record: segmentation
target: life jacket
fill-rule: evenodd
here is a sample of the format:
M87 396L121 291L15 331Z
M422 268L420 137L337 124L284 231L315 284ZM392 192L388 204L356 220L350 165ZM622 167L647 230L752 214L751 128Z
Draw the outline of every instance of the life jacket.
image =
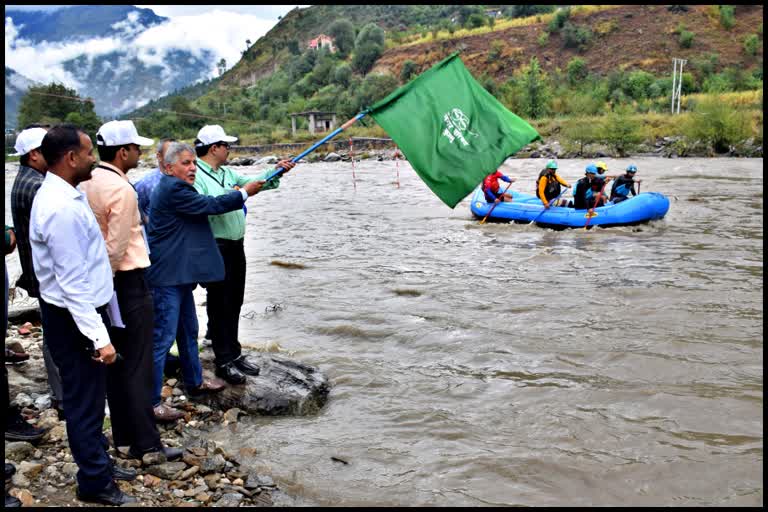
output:
M496 195L498 195L500 187L498 181L503 175L499 170L489 175L484 178L483 183L483 189L484 191L488 190L492 191Z
M535 195L539 197L539 187L541 179L543 178L547 180L544 192L544 200L549 201L559 196L561 191L561 185L555 176L555 174L549 175L547 169L541 171L535 185Z
M494 198L499 196L500 192L500 187L498 181L503 175L499 170L487 176L483 179L482 188L487 202L492 202L496 199Z
M594 178L590 184L589 179L585 176L576 182L573 193L575 209L588 209L593 207L596 198L604 184L604 179L600 178Z
M612 200L616 199L623 200L627 199L631 191L634 196L634 183L633 179L628 177L625 175L620 175L614 182L611 192L611 198Z

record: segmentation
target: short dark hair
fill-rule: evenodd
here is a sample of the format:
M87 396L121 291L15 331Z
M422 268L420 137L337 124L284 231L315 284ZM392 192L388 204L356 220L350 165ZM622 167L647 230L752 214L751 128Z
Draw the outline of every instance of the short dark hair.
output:
M66 123L53 126L44 137L41 144L40 149L49 167L51 167L58 163L69 151L75 151L81 148L80 134L85 133L84 130L70 123Z
M20 155L19 161L20 165L27 167L29 167L29 152L25 154L21 156Z
M107 146L98 144L99 141L104 142L103 137L99 134L97 134L97 150L99 155L99 159L102 161L110 162L114 160L118 151L122 148L130 149L131 144L126 144L114 146Z
M217 143L215 143L204 145L197 145L203 142L196 138L193 144L194 144L196 155L198 157L202 157L208 154L211 147Z

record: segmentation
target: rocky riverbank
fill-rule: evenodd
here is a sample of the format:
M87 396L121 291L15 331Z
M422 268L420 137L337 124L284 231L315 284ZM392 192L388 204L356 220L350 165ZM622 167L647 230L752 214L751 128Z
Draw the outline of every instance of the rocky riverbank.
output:
M130 459L123 450L109 449L120 466L137 468L137 480L118 482L123 491L139 498L141 506L173 507L178 506L213 506L217 507L270 506L275 502L290 503L293 499L282 492L264 468L268 467L253 447L234 451L222 443L207 440L208 433L225 428L236 430L244 415L308 414L315 412L324 405L329 391L326 379L316 368L266 354L251 354L263 370L258 377L250 378L247 386L229 387L225 391L202 402L194 402L186 397L179 377L175 376L166 379L161 395L166 403L186 412L185 417L169 425L158 424L162 441L168 446L184 448L183 460L169 463L162 454L147 454L142 460ZM51 406L41 349L42 334L39 322L35 320L34 309L13 317L17 323L9 326L5 343L25 350L31 356L27 362L8 366L10 395L30 424L47 429L46 435L35 445L25 442L5 442L5 462L13 462L17 469L8 491L26 506L91 506L75 499L77 469L67 443L66 425ZM201 359L206 374L211 375L212 350L203 343ZM105 435L111 440L108 417L105 421Z

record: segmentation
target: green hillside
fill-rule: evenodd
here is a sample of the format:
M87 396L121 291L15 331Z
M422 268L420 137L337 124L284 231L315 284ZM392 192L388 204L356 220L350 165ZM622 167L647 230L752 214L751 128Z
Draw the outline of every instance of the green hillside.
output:
M625 116L663 114L669 110L672 56L688 59L682 85L682 94L719 94L762 90L762 6L676 6L672 5L572 6L555 10L553 6L436 5L432 6L318 6L292 10L268 33L249 48L238 63L218 79L151 103L132 115L143 118L144 129L158 136L166 132L190 138L203 121L220 123L250 144L309 138L291 136L289 113L310 110L331 110L345 120L457 49L473 75L507 107L545 130L552 126L556 133L577 119L620 113ZM762 93L749 103L738 103L738 110L750 113L732 137L751 136L762 143ZM308 41L320 34L335 35L339 52L307 49ZM707 99L684 104L693 111ZM684 134L687 128L669 123L670 128ZM639 138L660 135L658 127ZM580 139L602 140L600 132ZM369 122L369 133L383 133ZM565 139L578 142L564 133Z

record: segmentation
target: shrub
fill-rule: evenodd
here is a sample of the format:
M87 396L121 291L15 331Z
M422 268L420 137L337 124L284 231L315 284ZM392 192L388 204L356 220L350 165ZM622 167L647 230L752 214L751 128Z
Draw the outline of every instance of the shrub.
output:
M642 139L639 133L639 125L630 115L628 109L621 108L609 115L603 127L601 138L604 141L616 151L619 156L625 156L630 149Z
M730 30L733 26L735 22L734 15L734 7L731 5L719 5L719 17L720 23L726 30Z
M415 73L417 68L416 63L412 60L409 59L404 62L400 74L400 78L403 83L408 82Z
M548 43L549 39L549 33L545 31L538 37L538 43L540 46L544 46Z
M570 8L560 8L555 12L554 16L550 22L547 27L547 32L557 32L561 30L566 22L569 18L571 13Z
M757 34L751 34L746 36L744 40L744 52L748 55L752 56L756 55L759 44L759 39Z
M630 97L637 100L643 99L649 97L649 89L656 79L651 74L641 70L630 72L626 85L626 90Z
M504 46L502 41L496 40L491 43L489 52L486 59L489 63L497 61L501 56Z
M682 48L690 48L692 45L694 37L694 33L684 30L680 34L679 43Z
M585 49L591 40L592 38L592 33L590 29L586 27L573 24L569 22L566 22L563 27L562 31L564 48L577 48L581 50Z
M725 100L719 96L714 98L705 98L697 105L696 109L692 114L686 128L686 133L690 139L706 141L716 153L721 153L728 151L730 145L735 144L751 135L749 113L731 108Z
M370 71L383 50L383 46L371 42L367 42L356 48L352 62L352 67L358 72L362 74L366 74Z
M469 29L481 27L485 24L485 15L477 13L473 13L468 17L466 25Z
M586 65L584 60L578 57L575 57L568 62L567 67L567 75L569 84L574 85L586 78L587 74L587 70Z

